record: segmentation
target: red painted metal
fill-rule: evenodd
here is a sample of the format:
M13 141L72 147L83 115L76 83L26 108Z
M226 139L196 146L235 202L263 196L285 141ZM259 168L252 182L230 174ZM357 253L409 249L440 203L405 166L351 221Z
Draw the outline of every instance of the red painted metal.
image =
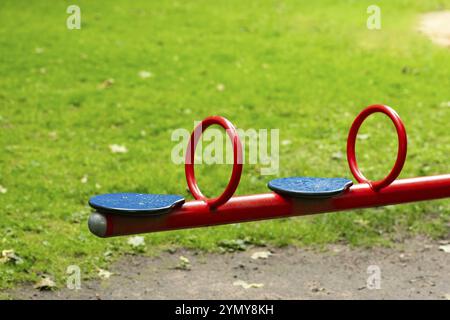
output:
M185 173L188 186L191 193L196 200L203 200L211 209L215 209L228 201L233 195L239 184L242 171L243 162L242 155L242 145L238 134L232 123L225 118L218 116L212 116L205 119L196 127L191 135L187 149L185 164ZM203 195L198 186L195 176L194 166L195 150L202 133L210 126L215 124L222 126L226 131L232 141L234 154L233 159L234 161L233 168L229 183L223 193L215 199L209 199Z
M347 192L340 196L322 199L304 199L283 197L275 193L271 193L232 197L228 202L212 211L204 201L191 201L186 203L181 207L167 214L157 216L133 217L122 215L105 215L107 222L107 230L104 237L108 237L179 229L199 227L277 218L308 215L322 213L397 204L450 197L450 174L434 176L404 179L397 180L381 190L375 191L366 183L354 185Z
M363 110L356 118L353 123L349 132L347 143L347 157L350 169L356 180L361 183L368 183L374 191L378 191L388 186L397 178L401 171L406 160L407 148L407 139L406 130L398 114L390 107L383 105L371 105ZM396 161L391 171L384 179L374 182L369 180L363 175L358 167L355 154L355 147L357 134L360 127L366 118L370 115L377 112L380 112L385 114L390 117L394 124L395 125L398 137L398 149Z

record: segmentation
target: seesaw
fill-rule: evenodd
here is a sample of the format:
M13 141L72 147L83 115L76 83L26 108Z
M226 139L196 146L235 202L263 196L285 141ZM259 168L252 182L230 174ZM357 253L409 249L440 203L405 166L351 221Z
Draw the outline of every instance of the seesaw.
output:
M382 105L372 105L363 110L355 119L350 129L347 141L347 157L350 169L358 184L353 185L351 180L344 178L291 177L272 180L267 185L273 192L261 194L238 196L233 195L239 183L242 171L242 146L238 135L233 125L225 118L217 116L207 117L194 130L189 141L186 154L185 171L188 187L195 200L186 202L182 196L172 195L125 193L105 194L92 197L88 202L96 211L90 215L88 225L91 232L100 237L107 237L226 224L340 211L361 208L365 208L428 200L450 197L450 174L402 179L396 180L402 169L406 158L407 148L407 137L405 128L399 116L392 108ZM355 154L355 144L358 131L364 120L374 112L384 113L393 121L398 135L398 148L396 161L391 171L383 180L371 181L364 177L358 167ZM195 149L202 133L211 125L220 125L225 129L232 142L234 155L234 162L230 181L222 194L216 198L210 199L204 196L200 190L196 181L194 169L194 159Z

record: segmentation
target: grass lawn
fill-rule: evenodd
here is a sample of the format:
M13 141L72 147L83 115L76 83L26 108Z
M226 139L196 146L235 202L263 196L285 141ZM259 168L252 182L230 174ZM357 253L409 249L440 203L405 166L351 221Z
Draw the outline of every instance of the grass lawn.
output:
M450 1L376 1L382 11L382 30L366 29L367 9L374 1L283 1L266 0L230 1L75 1L81 8L81 30L66 29L67 7L72 1L18 1L2 0L0 4L0 184L4 192L0 194L0 250L13 249L23 263L0 263L0 289L11 287L22 281L36 281L43 275L50 275L60 286L64 286L66 267L72 264L79 265L86 277L124 253L133 251L126 238L98 239L89 233L86 222L90 212L87 201L91 195L120 191L181 194L191 198L186 189L183 166L171 163L171 132L178 128L192 129L194 121L215 114L225 116L242 129L280 129L280 171L278 176L260 176L260 165L245 165L238 194L267 192L266 183L273 177L295 175L351 177L345 157L335 157L338 152L345 154L346 137L352 120L363 107L376 103L388 104L398 111L406 125L409 141L408 157L401 177L449 173L450 146L450 50L436 46L416 30L420 13L450 8ZM318 245L341 241L355 245L389 244L409 235L422 234L437 238L449 236L450 201L442 200L310 217L278 220L145 235L145 253L178 246L210 250L217 249L221 241L243 239L251 243ZM384 116L374 115L364 124L361 132L367 139L357 141L360 166L368 177L375 179L385 176L395 159L396 137L394 128ZM227 183L230 165L197 168L199 183L208 195L218 195ZM127 153L110 153L110 144L126 145ZM141 71L151 72L151 78L139 77Z

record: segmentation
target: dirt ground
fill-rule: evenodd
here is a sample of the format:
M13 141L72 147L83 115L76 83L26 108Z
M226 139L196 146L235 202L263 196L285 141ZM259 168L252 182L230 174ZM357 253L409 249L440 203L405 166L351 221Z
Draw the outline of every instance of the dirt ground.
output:
M398 245L394 248L352 249L343 245L333 245L321 250L291 247L283 248L254 247L246 251L221 254L211 254L181 250L171 253L165 252L157 257L145 257L137 255L126 256L111 267L112 276L105 280L97 280L82 282L80 290L61 289L56 291L38 291L30 286L22 288L10 293L12 297L20 299L450 299L450 254L438 249L445 241L437 242L417 238ZM273 254L266 258L252 259L253 253L269 251ZM187 258L190 262L180 260L180 256ZM247 283L251 288L244 288Z
M450 48L450 11L440 11L436 12L432 12L424 15L423 14L420 25L419 30L428 36L435 44Z

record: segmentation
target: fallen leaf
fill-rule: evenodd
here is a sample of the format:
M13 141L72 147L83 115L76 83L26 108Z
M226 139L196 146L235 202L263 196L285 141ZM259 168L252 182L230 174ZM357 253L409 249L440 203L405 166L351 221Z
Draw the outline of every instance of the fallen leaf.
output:
M399 255L399 258L400 262L407 262L409 261L409 257L403 253Z
M8 249L10 250L3 250L2 253L0 260L0 264L13 263L17 265L19 265L23 263L23 259L17 255L13 249Z
M216 88L217 90L221 92L225 90L225 88L224 84L221 83L217 85Z
M343 157L343 153L340 151L336 152L332 154L332 159L335 160L341 160Z
M109 147L112 153L127 153L128 151L128 149L124 146L122 145L112 144L110 145L109 146Z
M450 253L450 244L446 245L443 245L439 246L439 248L442 252L443 251L447 253Z
M358 134L357 137L357 139L362 140L366 140L371 136L368 134Z
M114 79L110 78L108 79L107 79L100 84L98 85L98 89L105 89L112 86L114 83L115 82Z
M260 283L248 283L242 280L238 280L232 283L234 284L232 285L236 286L240 286L244 288L244 289L255 288L260 288L264 286L264 284Z
M6 194L7 192L7 188L6 188L1 185L0 186L0 194Z
M73 212L70 217L70 222L75 223L79 223L84 220L86 219L86 213L82 211L75 211L77 212Z
M325 290L325 288L321 287L313 287L312 289L311 287L311 292L317 293L322 292L326 291Z
M152 77L153 75L152 73L148 71L143 70L138 73L138 74L140 78L145 79Z
M308 283L308 286L311 292L315 293L319 293L327 291L326 290L325 288L321 286L319 282L316 281L312 281Z
M171 255L172 254L176 253L177 249L175 248L169 247L168 249L167 247L167 253L168 251Z
M140 236L133 236L128 239L128 244L132 246L133 247L138 247L145 246L145 241L144 237Z
M251 256L251 258L256 260L257 259L266 259L273 254L269 251L259 251L254 253Z
M221 249L225 251L231 252L236 251L243 251L247 249L247 246L248 242L244 239L238 239L234 240L221 240L218 244Z
M360 218L358 219L353 220L354 222L355 223L359 225L364 227L368 226L370 222L367 220Z
M97 268L98 272L98 276L102 279L109 279L113 274L113 273L103 269L99 268Z
M58 137L58 135L56 131L52 131L48 133L49 138L53 140L56 140Z
M180 256L179 259L179 263L175 268L175 269L182 270L189 270L191 269L191 265L189 259L183 256Z
M35 284L34 288L39 290L44 291L53 290L56 286L55 282L48 276L44 276L42 279Z
M409 280L410 283L423 282L429 285L430 286L435 286L436 284L432 281L428 279L427 280L427 276L419 276L413 279Z
M331 246L331 250L335 253L339 253L342 252L342 248L341 248L338 246Z
M186 263L190 263L189 259L183 256L180 256L179 259L181 262Z
M85 175L81 178L80 182L81 180L81 183L86 184L88 181L88 177L89 176Z

